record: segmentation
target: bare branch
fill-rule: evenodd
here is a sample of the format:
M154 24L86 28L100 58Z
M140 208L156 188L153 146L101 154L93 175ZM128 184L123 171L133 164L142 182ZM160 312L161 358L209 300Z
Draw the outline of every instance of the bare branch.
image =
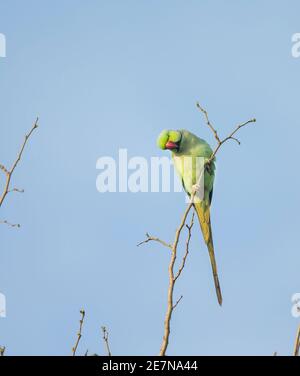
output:
M101 329L102 329L103 337L102 337L104 341L106 347L107 353L108 356L112 356L110 349L109 342L108 337L109 339L109 334L105 326L102 326Z
M5 350L7 348L0 346L0 356L4 356Z
M156 237L150 236L147 232L146 235L147 239L139 243L138 246L153 241L157 242L164 246L172 250L171 258L168 270L169 272L169 278L168 299L167 310L165 318L164 327L164 333L163 340L160 351L160 355L165 355L168 346L170 333L170 323L173 311L179 303L183 297L182 295L175 304L173 304L174 298L173 299L174 288L176 281L180 275L185 265L188 254L189 243L191 236L191 230L193 226L194 220L194 214L193 212L191 223L190 225L186 225L189 231L186 246L186 251L184 256L180 267L174 278L174 267L177 255L177 248L182 230L186 222L187 217L193 205L194 193L193 193L189 204L186 209L184 213L180 224L176 232L175 237L173 244L166 243L166 242Z
M36 120L31 129L29 133L25 135L25 138L23 143L21 147L17 157L10 170L10 174L12 174L20 161L24 150L27 142L30 137L34 131L38 126L38 118L36 118Z
M240 146L240 141L236 138L234 136L241 128L251 123L255 123L256 119L254 118L247 121L236 126L236 127L227 137L222 140L220 139L216 130L212 125L209 119L207 111L197 102L196 105L199 110L204 114L206 121L207 124L213 133L215 138L217 142L217 145L210 158L206 163L206 164L210 164L214 159L221 146L226 142L230 140L236 141Z
M206 120L206 122L208 126L211 130L213 132L214 136L218 143L221 143L221 141L216 130L211 123L209 119L207 111L204 108L203 109L197 101L196 105L201 112L203 113Z
M2 165L0 165L0 169L4 172L6 176L6 180L4 188L2 193L0 197L0 207L1 207L7 195L10 191L10 185L12 176L16 168L22 157L23 153L24 150L28 140L34 131L38 126L38 118L37 118L31 129L29 133L25 135L25 138L23 144L22 144L16 159L9 170ZM12 190L21 192L22 191L15 188Z
M75 356L80 340L82 336L82 329L85 316L85 312L82 308L82 310L80 310L81 317L80 321L79 330L77 334L77 339L75 345L72 349L72 355Z
M6 220L2 220L1 222L0 220L0 224L5 224L11 227L21 228L19 227L21 227L20 224L13 224L9 222Z
M24 189L12 188L14 189L8 190L7 194L8 193L16 192L19 193L24 193L25 192Z
M150 236L147 232L146 235L147 239L137 244L137 246L140 246L151 241L159 242L159 243L168 248L172 249L172 245L167 243L164 241L156 237Z
M9 173L5 166L1 164L0 165L0 170L1 170L6 174L8 174Z
M186 224L186 228L188 229L188 237L186 243L186 250L184 256L182 260L181 266L180 266L176 275L174 279L175 281L180 277L181 273L185 266L186 260L189 253L189 245L191 237L191 231L194 224L194 220L195 212L193 212L191 221L190 225Z
M181 298L173 305L174 295L174 290L175 284L185 265L186 260L188 252L188 250L185 254L180 268L175 277L174 276L174 267L177 256L177 248L182 230L186 222L187 217L193 205L194 194L193 193L191 200L184 213L180 224L176 232L174 242L172 246L172 254L168 270L169 274L169 281L168 296L167 309L165 317L164 326L164 333L161 347L159 355L162 356L166 355L166 351L169 343L170 331L170 325L172 316L174 309L178 304ZM191 221L191 225L187 228L192 227L192 222ZM192 215L192 221L195 219ZM188 237L190 237L190 229L189 233ZM188 243L187 248L189 244L189 239L187 242Z
M299 356L300 344L300 326L299 326L296 337L294 351L294 356Z
M180 297L173 306L173 311L175 309L182 299L183 297L183 295L180 296Z

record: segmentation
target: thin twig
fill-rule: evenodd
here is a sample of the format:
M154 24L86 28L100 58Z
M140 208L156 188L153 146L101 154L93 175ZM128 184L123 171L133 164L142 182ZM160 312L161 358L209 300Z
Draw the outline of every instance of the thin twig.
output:
M23 189L14 188L10 190L9 189L7 193L17 192L20 193L24 193L25 192L24 189Z
M2 193L0 197L0 207L1 207L6 197L9 192L10 184L13 173L21 159L24 150L28 140L34 131L38 126L38 118L37 118L31 129L29 133L25 135L25 138L23 144L22 144L19 152L16 159L12 165L10 169L8 169L2 165L0 165L0 169L4 172L6 176L6 180L4 188Z
M5 350L7 348L0 346L0 356L4 356Z
M15 224L11 223L6 220L2 220L1 222L0 220L0 224L5 224L11 227L14 227L19 228L22 226L19 224Z
M107 353L108 356L112 356L110 349L109 342L108 337L109 339L109 334L105 326L102 326L101 329L102 329L103 337L102 337L104 341L106 347Z
M6 174L10 173L9 172L5 167L4 165L0 164L0 170L1 170Z
M137 246L140 246L151 241L159 242L159 243L168 248L172 249L172 245L167 243L164 241L156 237L150 236L147 232L146 235L147 239L137 244Z
M236 127L227 137L222 140L220 139L216 130L213 126L209 119L207 111L197 102L196 105L199 110L204 114L206 121L207 124L213 133L215 138L217 142L217 145L211 156L207 162L206 163L206 164L210 164L214 159L221 146L226 142L230 140L234 140L235 141L240 145L240 141L235 137L234 136L241 128L251 123L255 123L256 119L254 118L240 124L236 126Z
M186 228L188 229L188 237L186 241L186 250L180 267L174 279L175 279L175 281L180 277L181 273L185 266L186 260L189 253L189 245L191 237L191 231L194 224L194 220L195 212L193 212L191 221L190 225L186 224Z
M199 103L197 101L196 105L201 112L203 113L206 120L206 122L208 126L211 130L213 132L214 136L218 143L221 143L221 141L216 130L213 126L209 119L207 111L202 107L201 107Z
M175 309L182 299L183 297L183 295L180 296L180 297L173 306L173 311Z
M300 325L299 328L298 327L295 343L294 352L294 356L299 356L300 344Z
M72 355L75 356L80 340L82 336L82 329L85 316L85 312L82 308L82 310L80 310L81 317L80 321L79 330L77 334L77 339L75 345L72 349Z

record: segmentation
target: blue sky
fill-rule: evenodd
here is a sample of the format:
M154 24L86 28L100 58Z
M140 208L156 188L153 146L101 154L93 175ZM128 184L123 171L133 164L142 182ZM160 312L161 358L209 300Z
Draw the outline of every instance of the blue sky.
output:
M23 136L36 117L40 115L40 127L33 136L13 179L13 185L26 190L24 194L10 195L1 209L0 217L23 225L19 230L1 226L0 289L7 297L7 318L0 320L0 343L7 346L8 355L69 355L77 333L80 308L86 308L86 319L78 352L104 353L100 327L106 324L110 333L111 349L114 355L157 354L160 348L166 304L168 252L155 243L137 248L146 231L171 241L185 207L183 193L132 193L100 194L96 189L96 160L102 156L117 156L119 148L127 148L129 156L162 156L156 145L156 137L162 128L186 128L213 144L214 140L195 106L197 99L209 111L210 117L222 136L226 134L238 123L255 116L258 122L240 131L241 147L234 143L225 145L219 154L212 212L214 239L224 299L222 309L217 305L208 257L200 232L195 224L191 245L191 253L175 294L184 296L174 315L169 355L271 354L275 351L283 355L291 354L299 320L291 316L291 295L300 291L299 268L299 177L297 173L299 154L299 114L300 60L291 56L291 36L300 30L300 2L264 1L147 1L57 0L47 3L11 0L0 3L0 32L6 35L8 57L0 59L0 122L1 126L0 161L8 165L15 157Z

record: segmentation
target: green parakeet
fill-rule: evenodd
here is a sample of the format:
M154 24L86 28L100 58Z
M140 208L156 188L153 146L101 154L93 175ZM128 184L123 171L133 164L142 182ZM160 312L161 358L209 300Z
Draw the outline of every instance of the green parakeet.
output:
M204 239L207 246L210 258L215 286L217 296L219 304L222 305L222 297L215 258L210 216L210 208L213 192L213 187L215 172L215 167L214 160L203 169L205 161L208 161L213 152L208 143L204 140L199 138L187 130L163 130L158 137L157 142L158 147L163 150L171 150L175 168L180 179L187 194L191 196L196 186L199 190L198 184L202 174L203 180L203 191L201 196L195 195L194 200L194 205L199 221ZM200 158L203 163L199 163Z

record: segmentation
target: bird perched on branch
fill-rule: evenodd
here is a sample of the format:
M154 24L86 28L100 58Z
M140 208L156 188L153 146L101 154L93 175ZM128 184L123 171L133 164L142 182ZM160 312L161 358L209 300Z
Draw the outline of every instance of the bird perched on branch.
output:
M163 150L171 150L175 168L178 175L187 194L193 198L193 202L199 221L204 239L207 246L210 258L215 286L217 296L219 304L222 305L222 297L215 257L210 216L210 208L213 192L213 186L215 174L215 158L211 159L213 152L211 148L207 142L186 130L163 130L160 134L157 140L158 147Z

